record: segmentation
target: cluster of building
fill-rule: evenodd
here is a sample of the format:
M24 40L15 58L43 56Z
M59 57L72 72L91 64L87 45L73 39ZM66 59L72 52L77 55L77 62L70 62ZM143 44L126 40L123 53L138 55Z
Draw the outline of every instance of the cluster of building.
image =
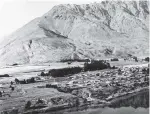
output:
M92 98L92 100L99 99L103 100L108 101L119 96L120 96L132 93L142 89L142 88L147 87L148 87L149 83L149 80L148 67L122 67L122 68L106 70L97 71L87 72L83 72L78 74L72 75L74 76L69 77L67 81L51 83L55 85L56 85L60 88L61 87L63 87L63 89L68 88L72 90L73 91L74 89L79 91L78 94L82 94L81 92L88 92L86 93L91 95L88 95L87 99ZM86 87L86 91L85 90ZM69 90L68 92L70 92ZM82 90L84 91L81 91Z

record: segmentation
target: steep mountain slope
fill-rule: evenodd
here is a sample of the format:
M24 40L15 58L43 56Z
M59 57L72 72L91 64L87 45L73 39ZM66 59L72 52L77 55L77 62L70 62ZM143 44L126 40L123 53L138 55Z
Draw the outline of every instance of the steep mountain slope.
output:
M81 5L68 4L66 5L59 5L54 7L48 12L41 17L37 18L15 32L11 35L1 44L0 49L0 60L1 64L9 64L18 63L22 64L29 63L36 63L52 61L59 61L63 59L76 58L92 58L96 59L106 57L104 58L115 56L120 57L124 57L130 54L138 56L148 55L148 51L149 43L148 45L149 37L149 30L148 26L149 18L149 6L148 1L124 1L126 2L118 1L104 1L100 3L85 4Z

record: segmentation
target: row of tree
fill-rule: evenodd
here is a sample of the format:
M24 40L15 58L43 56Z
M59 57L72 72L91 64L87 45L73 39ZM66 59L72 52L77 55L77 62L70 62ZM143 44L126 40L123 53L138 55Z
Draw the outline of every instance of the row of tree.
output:
M103 60L91 60L91 62L85 62L84 66L83 68L79 67L72 67L68 68L54 69L51 70L47 73L41 72L41 76L49 76L58 77L62 77L73 74L76 74L83 71L91 71L105 69L110 68L110 64L107 62Z

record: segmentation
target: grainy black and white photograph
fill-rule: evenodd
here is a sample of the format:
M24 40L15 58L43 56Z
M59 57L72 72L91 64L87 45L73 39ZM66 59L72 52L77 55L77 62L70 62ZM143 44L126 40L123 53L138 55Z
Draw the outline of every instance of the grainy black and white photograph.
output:
M150 57L149 52L149 0L0 0L0 114L149 114L149 61Z

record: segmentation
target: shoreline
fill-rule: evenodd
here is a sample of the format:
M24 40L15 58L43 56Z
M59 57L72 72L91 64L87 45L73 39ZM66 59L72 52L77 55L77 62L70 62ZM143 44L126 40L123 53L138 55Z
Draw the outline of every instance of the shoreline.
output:
M111 106L111 104L119 101L120 100L125 100L133 96L140 95L138 94L144 93L149 91L149 88L147 87L143 87L145 88L142 88L138 91L132 93L128 93L124 95L119 96L115 98L108 102L111 102L107 104L108 103L104 104L95 104L97 103L84 104L80 106L74 107L68 107L70 106L62 107L48 107L43 110L44 109L31 110L28 112L22 114L28 114L29 112L33 112L44 113L42 114L46 113L50 113L53 114L53 113L57 114L57 113L59 114L59 112L71 112L80 111L84 111L90 109L106 108L106 107L115 109L118 108L122 108L120 107L115 107ZM143 108L147 109L144 107L140 107L138 108ZM130 105L129 107L131 107ZM61 110L58 110L59 109Z

